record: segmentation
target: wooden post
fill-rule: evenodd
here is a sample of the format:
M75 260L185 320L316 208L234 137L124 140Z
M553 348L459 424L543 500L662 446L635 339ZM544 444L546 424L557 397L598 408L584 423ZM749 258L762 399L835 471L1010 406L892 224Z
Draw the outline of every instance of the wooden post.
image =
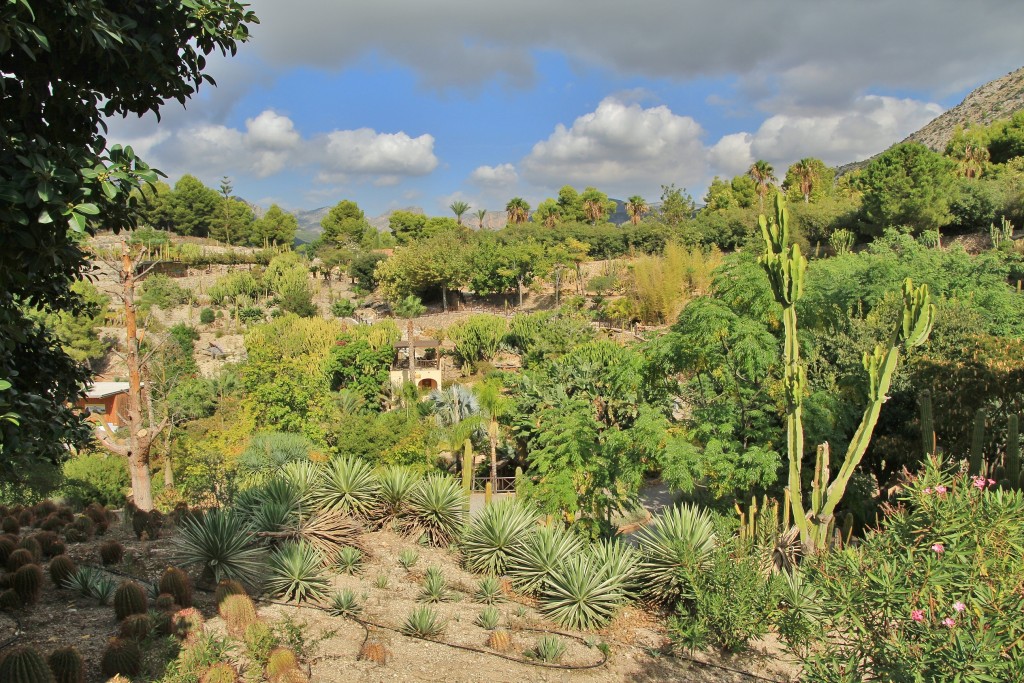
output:
M493 494L492 485L490 481L485 482L485 505L488 506L491 504Z

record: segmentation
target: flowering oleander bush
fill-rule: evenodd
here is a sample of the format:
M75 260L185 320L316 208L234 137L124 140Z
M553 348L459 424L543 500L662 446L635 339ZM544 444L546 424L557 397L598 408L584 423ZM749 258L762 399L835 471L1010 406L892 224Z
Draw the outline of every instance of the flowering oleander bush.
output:
M813 558L806 563L803 578L812 589L820 628L804 634L804 680L817 682L879 680L895 682L958 681L965 683L1024 680L1024 496L1018 491L997 490L989 479L947 472L939 461L929 461L921 474L907 483L901 505L888 511L880 529L869 534L861 545Z

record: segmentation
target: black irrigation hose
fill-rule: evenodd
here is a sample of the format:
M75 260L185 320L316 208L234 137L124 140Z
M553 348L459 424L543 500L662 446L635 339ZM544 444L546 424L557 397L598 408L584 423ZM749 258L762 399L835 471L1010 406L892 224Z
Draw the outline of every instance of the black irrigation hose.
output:
M607 663L609 655L599 648L601 659L596 663L585 665L566 665L540 662L519 657L514 657L470 646L466 646L422 637L405 633L399 629L352 616L344 617L359 624L363 629L365 634L361 647L370 639L370 627L397 633L402 636L452 648L491 656L536 667L580 671L599 668ZM777 679L770 678L720 664L705 661L680 653L674 653L673 657L707 668L713 668L767 683L783 683ZM523 627L519 630L558 635L575 641L588 648L592 647L585 639L576 635L554 630ZM316 610L329 613L329 609L319 606L288 603L255 597L255 601L280 606ZM155 583L115 569L93 565L83 564L82 566L89 567L155 586ZM197 586L198 590L207 593L213 593L211 589ZM0 644L0 649L4 648L7 644ZM18 638L17 634L12 641Z

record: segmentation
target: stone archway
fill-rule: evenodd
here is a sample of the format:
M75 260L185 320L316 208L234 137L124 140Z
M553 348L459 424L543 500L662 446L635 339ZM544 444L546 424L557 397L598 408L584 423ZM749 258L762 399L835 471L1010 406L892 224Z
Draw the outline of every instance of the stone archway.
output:
M419 381L417 385L418 389L422 391L431 391L436 389L439 387L435 379L429 378L424 378Z

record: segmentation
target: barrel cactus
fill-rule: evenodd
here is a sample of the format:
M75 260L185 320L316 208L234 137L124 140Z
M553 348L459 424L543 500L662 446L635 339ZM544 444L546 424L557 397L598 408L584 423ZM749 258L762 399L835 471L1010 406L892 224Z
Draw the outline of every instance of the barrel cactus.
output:
M29 605L33 604L38 601L42 586L43 580L43 573L41 568L35 564L28 564L18 569L14 574L12 587L18 594L24 604Z
M78 568L72 559L66 555L58 555L51 560L49 564L49 571L51 579L56 586L60 588L65 587L67 580L77 572Z
M52 652L47 660L56 683L85 683L85 663L80 655L74 647L59 648Z
M109 642L102 656L100 666L102 673L106 676L111 677L117 675L123 675L129 677L137 676L141 672L142 658L138 643L133 640L118 638L113 638Z
M159 592L173 595L176 603L183 607L191 607L193 591L191 581L185 572L175 567L168 567L161 576L159 582Z
M43 657L33 648L26 646L17 646L6 652L0 660L0 681L7 683L55 683L54 677Z
M114 599L115 615L119 621L124 619L128 616L134 614L143 614L147 612L147 598L146 591L138 583L131 581L125 581L119 586L114 595Z

